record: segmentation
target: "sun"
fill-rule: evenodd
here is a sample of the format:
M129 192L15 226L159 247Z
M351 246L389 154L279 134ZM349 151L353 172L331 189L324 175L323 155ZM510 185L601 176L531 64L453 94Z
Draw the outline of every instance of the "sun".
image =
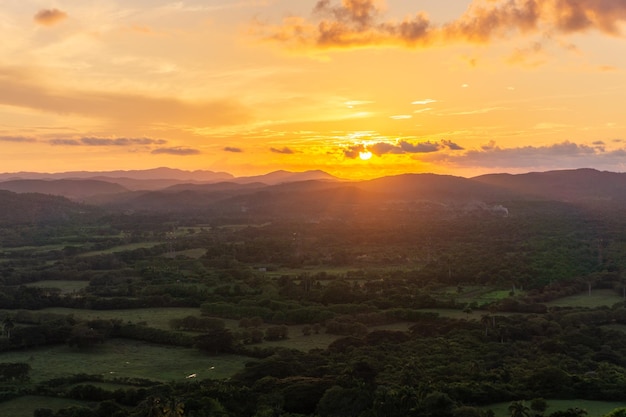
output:
M359 152L359 156L361 160L368 160L372 157L372 153L369 151L366 150Z

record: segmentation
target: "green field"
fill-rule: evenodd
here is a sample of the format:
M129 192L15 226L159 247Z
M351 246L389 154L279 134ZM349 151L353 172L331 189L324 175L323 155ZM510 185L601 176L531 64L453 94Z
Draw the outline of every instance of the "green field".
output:
M83 257L101 255L106 254L110 254L118 252L131 251L136 249L147 248L151 248L158 245L163 244L163 242L141 242L135 243L115 246L107 249L87 252L80 255L79 256Z
M181 256L186 257L192 259L198 259L205 255L207 251L205 248L196 248L180 251L176 251L171 253L167 253L162 256L170 258L175 258Z
M626 403L622 402L588 401L590 400L555 400L547 399L548 408L543 415L548 415L556 411L565 410L569 408L577 408L587 410L587 417L600 417L619 407L626 407ZM487 406L480 408L491 409L494 413L496 417L508 417L512 414L508 411L509 402L505 403L500 403ZM530 402L525 404L529 406Z
M607 289L592 290L590 295L586 292L576 295L561 298L545 303L549 306L564 307L594 307L611 306L617 303L623 302L624 300L618 293L613 290Z
M41 281L24 284L28 287L47 288L55 288L60 290L62 294L66 294L76 292L81 290L85 288L90 284L86 281L76 281L50 280L48 281Z
M55 412L60 409L75 406L87 406L87 403L76 400L62 398L58 398L37 396L25 396L4 402L0 402L0 416L13 417L32 417L35 410L41 408L47 408L52 410Z
M85 351L63 346L7 352L2 353L2 362L26 362L33 368L30 373L31 381L36 383L81 373L99 375L112 378L116 377L143 378L164 382L184 380L189 374L196 374L199 379L217 379L228 378L241 369L251 358L234 355L209 356L195 349L176 347L168 347L121 339L111 339L102 344Z

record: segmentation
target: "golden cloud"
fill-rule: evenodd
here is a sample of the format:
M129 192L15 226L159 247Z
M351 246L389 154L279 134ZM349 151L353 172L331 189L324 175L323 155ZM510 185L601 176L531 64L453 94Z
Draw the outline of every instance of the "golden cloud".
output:
M67 13L64 12L58 9L43 9L36 13L34 17L34 21L38 24L45 26L52 26L62 21L67 18Z
M372 0L343 0L337 5L329 0L318 0L309 19L297 16L287 18L279 25L258 25L256 35L293 47L304 47L320 49L362 47L381 45L390 45L410 47L426 46L435 43L461 42L486 43L512 34L555 33L566 34L594 30L611 35L619 35L620 26L626 19L626 2L593 0L474 0L463 15L457 19L438 26L433 24L425 12L418 12L399 21L385 20L383 10L385 2Z

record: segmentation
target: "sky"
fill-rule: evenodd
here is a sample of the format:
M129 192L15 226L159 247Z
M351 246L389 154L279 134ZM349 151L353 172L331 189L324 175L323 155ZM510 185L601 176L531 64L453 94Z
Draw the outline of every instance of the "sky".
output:
M228 172L238 176L262 174L277 170L302 171L319 169L346 179L364 179L396 174L430 172L468 177L495 172L515 173L586 167L618 172L626 171L626 0L89 0L2 0L0 23L0 172L38 171L43 172L130 170L160 167Z

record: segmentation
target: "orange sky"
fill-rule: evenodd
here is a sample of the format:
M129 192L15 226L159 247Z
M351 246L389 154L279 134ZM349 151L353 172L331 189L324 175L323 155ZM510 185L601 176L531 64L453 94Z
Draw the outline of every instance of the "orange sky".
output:
M279 169L297 171L320 169L344 178L368 178L405 172L430 172L466 176L492 172L517 172L584 167L626 172L626 1L576 0L455 0L436 2L425 0L198 0L192 1L116 0L5 0L0 15L0 172L139 169L163 166L192 170L205 169L249 176ZM372 154L366 161L359 155Z

